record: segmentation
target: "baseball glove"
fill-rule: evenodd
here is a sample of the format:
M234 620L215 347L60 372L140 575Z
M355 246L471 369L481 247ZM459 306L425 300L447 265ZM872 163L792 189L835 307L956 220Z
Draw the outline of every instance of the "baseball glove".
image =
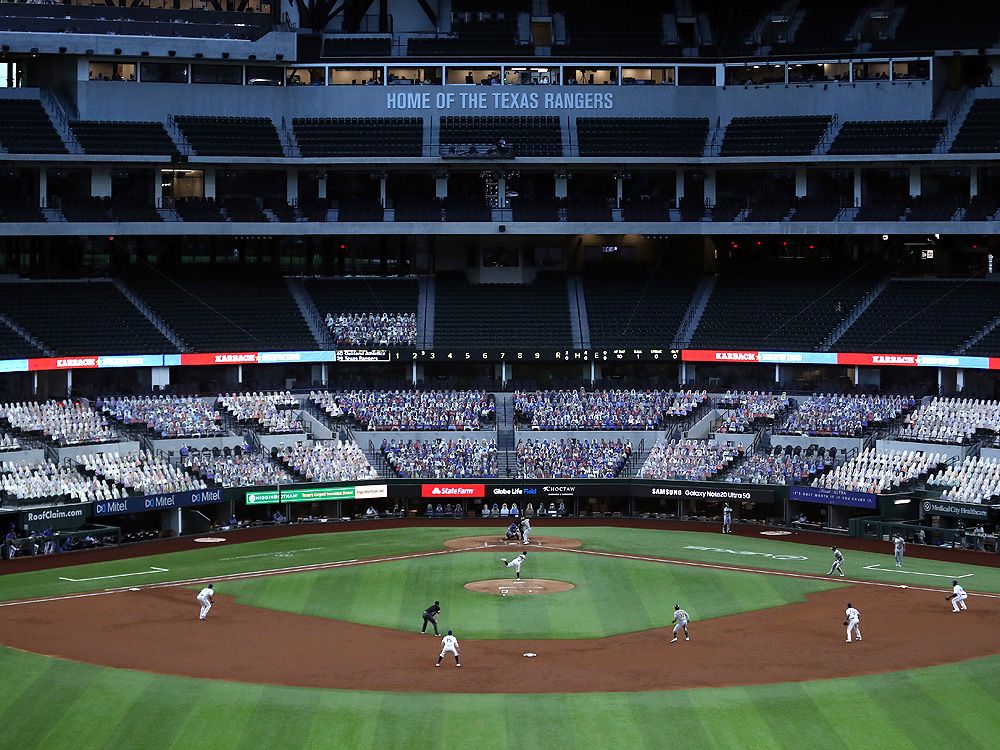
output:
M501 558L501 563L505 565L508 562L507 559L503 558Z
M845 626L849 623L848 622L846 619L843 623L844 627Z

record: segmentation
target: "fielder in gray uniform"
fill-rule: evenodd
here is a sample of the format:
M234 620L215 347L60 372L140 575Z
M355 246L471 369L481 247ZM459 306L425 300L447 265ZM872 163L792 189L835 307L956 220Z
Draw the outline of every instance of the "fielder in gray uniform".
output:
M685 641L689 641L688 623L690 619L690 615L677 604L675 603L673 621L675 624L673 628L673 637L670 643L678 641L678 633L683 630L685 637Z
M896 533L893 538L894 549L895 565L898 568L902 567L902 563L905 549L905 542L901 534Z
M833 575L836 571L842 578L845 574L842 568L844 557L840 550L836 546L832 546L831 549L833 553L834 560L828 575Z

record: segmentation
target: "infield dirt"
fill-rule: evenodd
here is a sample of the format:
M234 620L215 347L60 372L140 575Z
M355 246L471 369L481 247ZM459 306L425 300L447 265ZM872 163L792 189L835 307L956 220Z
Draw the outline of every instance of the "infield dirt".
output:
M1000 653L994 627L1000 614L1000 599L970 596L968 612L953 614L943 592L855 585L811 595L802 603L699 622L696 611L690 627L691 641L671 644L669 628L590 640L465 640L459 623L444 623L461 641L463 669L433 669L440 640L419 633L420 613L415 611L412 633L240 605L222 594L206 622L198 621L194 590L176 587L154 588L69 599L25 603L3 609L0 642L14 648L89 663L157 673L244 682L358 690L487 693L536 693L666 690L836 678L917 668ZM842 620L848 599L861 611L864 641L846 644ZM537 659L523 659L524 652L537 652Z

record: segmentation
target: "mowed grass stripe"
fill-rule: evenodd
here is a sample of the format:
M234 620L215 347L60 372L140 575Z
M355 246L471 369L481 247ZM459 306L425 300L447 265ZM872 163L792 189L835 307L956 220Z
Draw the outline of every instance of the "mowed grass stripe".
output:
M278 577L224 582L217 591L234 597L242 604L403 630L419 629L422 610L435 600L442 601L441 630L454 629L459 638L594 638L667 626L671 624L674 602L688 610L695 621L778 606L803 600L806 594L844 585L834 581L770 577L765 575L581 555L568 552L548 552L531 555L521 574L527 578L544 578L573 582L577 588L560 594L502 596L465 590L467 581L511 577L494 554L474 552L301 573Z
M173 717L174 709L164 701L162 686L157 676L131 672L130 676L132 684L121 700L128 705L127 714L121 718L108 738L108 746L118 748L130 747L149 748L168 748L182 728L184 721ZM197 703L205 684L197 684L184 696L189 706Z
M1 649L0 666L6 680L1 696L17 695L4 712L4 745L12 747L71 747L75 750L110 747L210 747L216 750L246 746L247 737L260 737L259 747L374 748L397 747L493 749L530 746L600 750L619 747L710 746L759 748L930 747L992 747L1000 730L1000 657L903 673L809 683L654 693L542 695L433 695L327 691L203 681L78 664ZM146 729L148 701L154 696L160 705L154 720L179 727L171 742L152 744L163 735ZM77 723L88 700L94 720ZM905 736L897 731L898 721L909 721ZM517 690L516 666L512 668L511 691ZM47 735L40 729L59 724L58 731ZM888 723L887 715L903 718Z

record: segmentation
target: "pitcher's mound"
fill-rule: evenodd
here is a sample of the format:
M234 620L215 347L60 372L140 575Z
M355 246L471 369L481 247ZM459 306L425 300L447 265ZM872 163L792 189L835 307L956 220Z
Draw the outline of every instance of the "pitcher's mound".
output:
M575 589L575 584L563 581L540 579L507 579L496 579L468 582L464 587L472 591L502 596L558 593Z
M582 541L578 539L549 536L531 536L527 546L516 540L504 540L500 534L495 535L464 537L445 540L444 545L446 549L455 550L462 550L489 549L494 551L498 548L509 549L515 551L525 550L529 551L551 549L555 548L574 549L582 546Z

